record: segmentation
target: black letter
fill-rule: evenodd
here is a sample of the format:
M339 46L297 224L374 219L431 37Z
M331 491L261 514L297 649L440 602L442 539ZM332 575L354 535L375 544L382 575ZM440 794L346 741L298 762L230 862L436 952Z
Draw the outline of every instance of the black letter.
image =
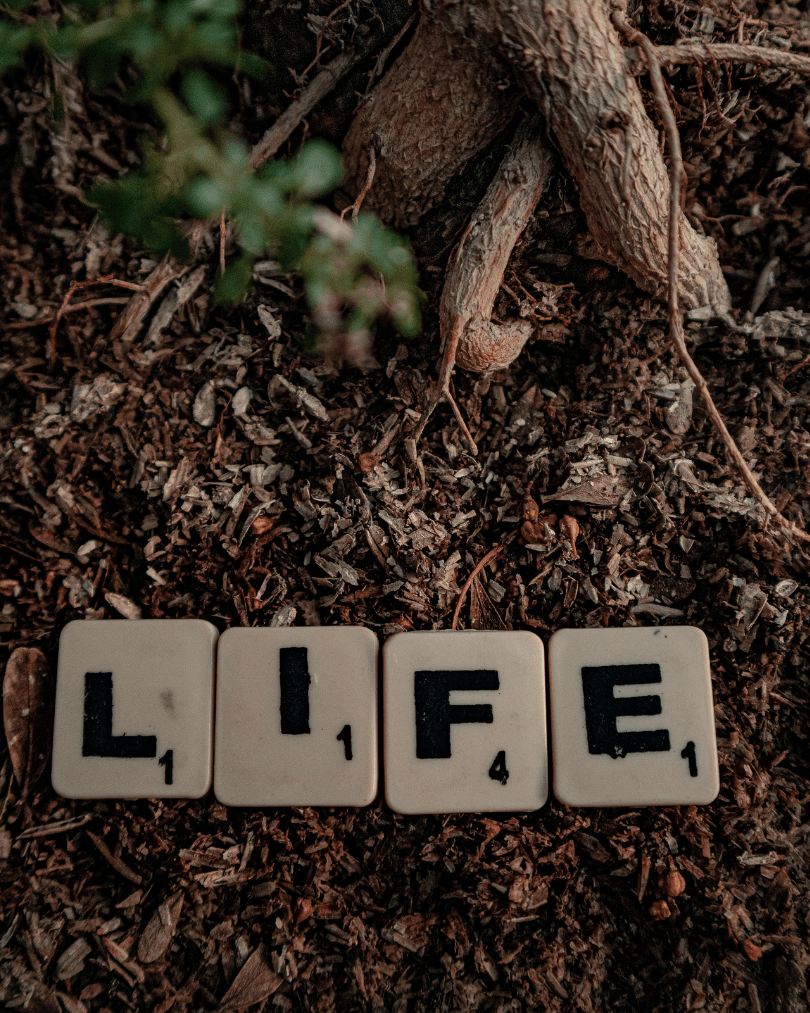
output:
M146 735L112 735L113 703L112 672L86 672L85 680L83 738L82 756L93 756L129 758L151 758L157 755L156 736Z
M352 748L352 738L351 725L346 724L335 738L339 741L343 741L344 745L345 758L350 761L353 757Z
M693 741L689 741L681 753L681 757L688 760L689 770L690 776L694 777L698 777L698 771L696 759L696 753L695 744Z
M165 785L173 785L173 750L170 749L158 760L159 766L165 766Z
M506 766L505 755L505 751L501 750L497 754L488 772L489 777L498 781L505 786L509 776L509 772Z
M498 672L493 670L461 670L457 671L415 671L416 752L417 758L447 758L451 756L450 739L450 723L493 723L492 705L450 705L449 692L457 690L497 690L499 686Z
M280 696L281 730L282 734L310 734L309 719L309 697L308 690L310 679L307 663L307 648L280 648Z
M617 732L616 721L617 716L654 715L661 713L660 696L652 695L617 699L613 692L614 686L660 683L662 679L659 664L634 664L636 665L582 667L582 675L588 744L590 754L607 754L615 758L623 757L632 752L665 751L671 749L668 730Z

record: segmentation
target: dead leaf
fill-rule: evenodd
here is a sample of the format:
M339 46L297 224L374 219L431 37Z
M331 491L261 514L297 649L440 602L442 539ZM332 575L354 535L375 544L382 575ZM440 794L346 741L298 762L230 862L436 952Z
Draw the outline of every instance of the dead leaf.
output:
M3 686L3 712L5 732L15 777L23 797L27 796L45 770L51 750L54 700L53 680L46 658L38 649L20 647L12 653L7 664Z
M627 489L626 484L621 480L613 476L605 475L583 481L581 484L542 497L543 503L554 502L577 502L600 506L613 506L618 505Z
M110 606L126 619L141 619L141 609L127 597L111 591L104 591L104 597Z
M34 539L49 548L62 554L68 554L73 555L75 552L75 548L48 529L30 523L29 530Z
M281 326L279 322L273 315L269 307L265 305L260 305L257 310L258 315L261 322L267 330L269 338L273 340L281 336Z
M272 971L267 962L265 948L261 946L253 952L237 975L217 1009L217 1013L228 1013L261 1002L276 991L282 983L283 979Z
M470 589L470 624L472 629L489 630L507 630L506 626L486 591L483 587L477 575L473 580Z
M148 923L142 934L138 944L138 960L142 963L152 963L158 960L164 953L171 942L177 927L183 905L183 893L177 892L160 904Z
M210 427L214 424L216 417L216 393L213 381L208 381L201 387L196 396L192 411L194 420L200 425L206 427Z
M578 523L574 517L566 514L560 522L560 531L570 542L573 559L577 559L578 555L576 547L576 542L580 529Z

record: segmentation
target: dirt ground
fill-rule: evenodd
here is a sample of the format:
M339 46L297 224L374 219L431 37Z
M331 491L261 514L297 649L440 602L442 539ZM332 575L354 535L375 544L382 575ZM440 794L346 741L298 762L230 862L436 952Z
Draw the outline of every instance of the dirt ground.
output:
M157 285L162 267L121 237L108 236L79 198L82 188L136 161L137 114L110 96L93 96L67 76L68 127L51 118L53 78L43 60L0 80L0 254L3 288L0 357L0 651L36 645L54 666L59 631L72 618L205 616L222 630L233 625L362 624L384 638L400 630L448 628L461 585L479 559L501 544L462 607L461 627L531 629L545 639L558 628L694 623L710 640L722 787L713 806L635 811L570 809L552 801L538 813L402 817L380 803L361 810L225 810L212 796L192 802L69 802L52 793L47 772L24 799L3 747L0 847L0 1003L36 1013L105 1013L227 1010L554 1011L805 1011L810 948L810 732L808 556L767 532L668 347L664 309L588 254L574 187L561 175L509 266L499 310L536 318L539 331L512 367L484 380L458 372L454 389L481 451L469 457L448 408L440 408L413 458L402 441L423 404L437 353L437 301L446 255L481 191L476 178L498 157L489 151L416 239L427 298L423 336L406 344L382 327L376 339L377 370L336 369L312 350L300 284L269 260L258 265L252 295L233 310L212 303L213 253L160 289L141 320L145 297L111 281ZM748 333L699 320L687 323L699 365L745 455L779 508L807 528L810 366L810 101L805 84L788 74L722 67L717 74L684 69L670 75L690 182L686 211L717 242L740 319L759 298ZM753 14L810 37L807 5L751 6ZM51 735L46 715L32 714L40 740ZM72 280L84 283L55 321Z

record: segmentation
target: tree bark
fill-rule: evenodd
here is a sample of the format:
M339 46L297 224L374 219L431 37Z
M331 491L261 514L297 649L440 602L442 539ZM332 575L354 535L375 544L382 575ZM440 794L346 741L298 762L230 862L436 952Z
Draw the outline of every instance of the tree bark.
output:
M442 201L447 183L463 169L469 159L484 149L510 121L521 97L507 69L493 54L446 30L423 15L410 44L358 110L342 146L346 173L342 189L354 199L367 177L370 146L374 147L377 161L374 180L363 206L376 212L382 221L402 230L413 227L425 212Z

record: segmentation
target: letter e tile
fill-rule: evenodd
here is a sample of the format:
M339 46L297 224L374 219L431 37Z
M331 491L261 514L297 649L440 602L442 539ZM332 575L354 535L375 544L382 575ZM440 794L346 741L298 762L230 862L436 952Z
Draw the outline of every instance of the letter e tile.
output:
M222 804L234 806L366 806L374 800L378 783L377 687L377 638L370 630L355 626L286 628L232 628L221 636L218 653L217 700L214 793Z
M53 789L67 798L196 798L205 795L211 784L213 732L213 673L217 628L201 619L70 621L60 636L57 676L52 769Z
M386 801L396 811L406 814L537 810L547 801L548 790L543 643L531 632L459 631L418 631L394 635L384 645L384 742Z
M708 646L704 633L694 626L645 628L569 629L556 632L549 643L549 684L555 796L563 803L574 806L623 806L708 804L720 791Z

